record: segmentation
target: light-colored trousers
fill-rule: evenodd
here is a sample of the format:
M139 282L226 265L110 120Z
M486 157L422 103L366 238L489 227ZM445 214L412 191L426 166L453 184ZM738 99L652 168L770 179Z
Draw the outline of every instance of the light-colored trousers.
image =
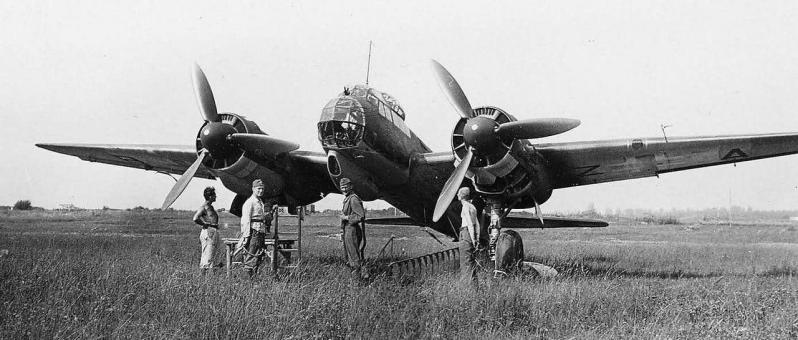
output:
M201 245L201 249L200 268L207 269L223 264L224 256L222 252L224 249L218 230L215 228L206 228L201 231L199 238Z
M476 248L471 239L467 227L462 227L460 231L459 240L460 271L460 279L465 282L470 281L476 284L477 278L477 268L475 256L476 256Z

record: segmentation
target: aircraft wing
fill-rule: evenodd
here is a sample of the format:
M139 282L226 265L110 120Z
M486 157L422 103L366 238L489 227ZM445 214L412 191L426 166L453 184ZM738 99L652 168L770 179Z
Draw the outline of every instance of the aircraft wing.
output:
M424 190L420 190L416 193L422 201L434 206L441 189L448 178L454 170L454 165L455 157L451 151L433 152L415 155L411 160L410 173L410 181L406 188L425 188ZM430 216L433 213L429 212Z
M74 156L86 161L103 163L120 166L135 168L179 175L185 172L197 158L197 152L195 146L133 144L125 145L103 144L36 144L37 146L51 151ZM199 167L194 177L212 179L216 177L203 167Z
M646 138L585 142L539 144L534 147L549 161L555 177L555 188L583 185L645 177L671 172L716 165L734 163L798 153L798 133L714 136L667 138Z

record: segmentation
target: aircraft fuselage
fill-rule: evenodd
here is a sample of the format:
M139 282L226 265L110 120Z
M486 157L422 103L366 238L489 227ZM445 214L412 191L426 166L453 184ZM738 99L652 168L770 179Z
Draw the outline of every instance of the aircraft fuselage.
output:
M350 178L355 185L355 191L364 201L383 199L421 224L455 237L460 224L459 201L452 204L446 213L446 217L437 222L432 222L432 215L436 200L446 179L454 169L454 165L436 170L418 166L427 160L422 155L432 152L405 124L403 110L391 96L369 87L358 85L329 101L323 110L318 126L319 139L328 156L328 171L335 184L343 177ZM504 158L507 165L501 171L500 183L489 181L494 186L478 184L487 180L473 178L480 173L471 174L478 191L482 189L500 188L501 192L484 192L488 194L510 196L517 208L533 207L535 199L541 204L552 194L547 172L543 170L545 162L538 152L529 152L534 149L528 141L515 141ZM442 153L439 157L449 157L454 161L450 153ZM509 178L513 183L504 183ZM435 170L440 173L428 173Z

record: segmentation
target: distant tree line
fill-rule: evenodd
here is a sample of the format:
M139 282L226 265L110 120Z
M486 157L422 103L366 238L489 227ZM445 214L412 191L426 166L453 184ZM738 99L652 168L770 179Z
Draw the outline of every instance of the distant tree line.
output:
M13 210L30 210L32 209L32 205L30 201L31 200L18 200L13 206Z

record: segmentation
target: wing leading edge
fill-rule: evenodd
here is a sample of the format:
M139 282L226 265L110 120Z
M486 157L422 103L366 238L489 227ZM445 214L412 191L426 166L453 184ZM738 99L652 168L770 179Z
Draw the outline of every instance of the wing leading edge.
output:
M131 144L124 145L106 144L35 144L39 147L56 152L77 157L83 160L120 166L148 170L170 174L183 174L197 158L197 152L195 146L161 145ZM326 166L327 162L324 154L310 151L296 150L287 153L288 157L293 165L290 170L282 169L292 174L287 180L293 194L299 196L318 197L318 192L329 193L338 191L327 175ZM216 175L203 166L199 166L193 177L212 179L216 179ZM261 154L248 155L255 160L265 162L263 166L284 167L286 164L277 164L271 160L265 160Z
M48 144L40 143L35 146L59 153L74 156L86 161L95 162L172 174L183 174L197 158L197 152L195 146L130 144L121 145L107 144ZM200 166L194 177L212 179L216 178L206 169Z
M798 133L714 136L668 138L667 142L662 138L646 138L585 142L539 144L535 147L549 162L555 174L555 187L559 188L646 177L664 173L717 165L741 162L798 153Z

